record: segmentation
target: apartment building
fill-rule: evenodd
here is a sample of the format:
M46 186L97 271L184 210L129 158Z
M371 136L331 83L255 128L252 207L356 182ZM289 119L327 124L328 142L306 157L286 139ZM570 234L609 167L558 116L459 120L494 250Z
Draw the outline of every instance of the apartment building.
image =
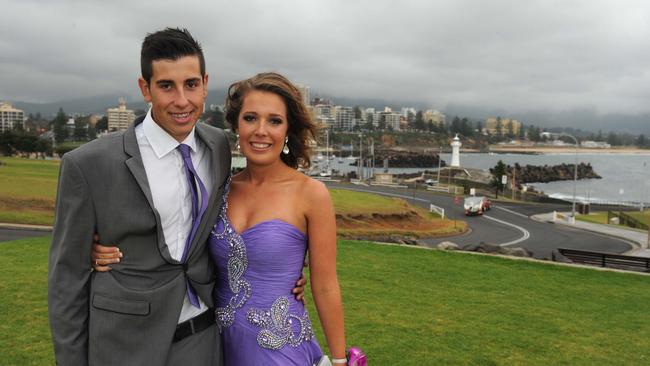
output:
M0 133L8 130L12 130L16 125L20 125L25 129L24 120L24 111L14 108L10 103L0 102Z
M511 133L515 136L519 134L521 129L522 123L514 119L503 118L489 117L485 122L485 129L489 134L494 135L506 135Z
M108 127L108 131L117 131L126 130L129 126L135 119L135 115L134 111L126 108L126 103L124 98L119 98L119 106L116 108L111 108L107 109Z

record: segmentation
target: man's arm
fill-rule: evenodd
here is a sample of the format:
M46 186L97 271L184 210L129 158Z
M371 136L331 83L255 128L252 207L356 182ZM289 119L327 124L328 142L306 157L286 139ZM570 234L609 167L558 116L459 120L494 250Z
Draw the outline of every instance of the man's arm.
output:
M48 281L48 310L56 361L58 365L88 365L88 325L89 303L89 284L91 269L89 258L95 223L94 207L88 191L88 185L81 171L74 161L64 156L60 167L53 238L49 256Z

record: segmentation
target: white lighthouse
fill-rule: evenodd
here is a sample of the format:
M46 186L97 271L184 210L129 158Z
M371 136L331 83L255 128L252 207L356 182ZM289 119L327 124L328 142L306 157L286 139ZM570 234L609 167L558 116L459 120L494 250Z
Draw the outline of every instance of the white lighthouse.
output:
M452 157L450 166L453 167L460 167L460 148L462 145L458 136L458 133L454 138L451 143L452 151Z

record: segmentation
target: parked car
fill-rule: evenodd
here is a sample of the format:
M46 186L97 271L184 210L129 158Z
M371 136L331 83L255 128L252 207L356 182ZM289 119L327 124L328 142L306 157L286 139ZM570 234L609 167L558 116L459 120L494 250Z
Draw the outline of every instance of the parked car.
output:
M464 205L465 215L482 215L486 211L490 209L491 203L489 199L483 196L469 196L471 197L466 197L464 201Z

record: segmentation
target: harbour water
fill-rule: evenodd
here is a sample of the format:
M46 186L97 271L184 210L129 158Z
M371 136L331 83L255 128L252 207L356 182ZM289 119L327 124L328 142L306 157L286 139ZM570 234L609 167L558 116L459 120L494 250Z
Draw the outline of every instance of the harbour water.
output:
M648 207L650 200L650 151L646 154L624 154L620 153L612 154L601 153L593 154L582 154L578 152L577 161L591 164L595 172L600 175L602 179L579 180L575 186L577 200L604 203L624 203L638 207L644 201L644 206ZM487 170L496 165L500 159L507 165L513 165L517 162L521 165L545 165L574 164L575 153L531 154L498 154L476 153L461 153L460 163L463 167ZM559 181L548 183L532 183L536 190L541 191L552 197L563 199L572 200L574 187L574 181ZM346 159L340 160L338 157L330 160L330 167L343 173L356 171L357 167L349 165L350 161ZM422 171L426 168L390 168L388 172L399 173L406 173ZM442 154L442 159L447 162L451 162L451 154ZM436 170L436 166L425 169ZM380 168L374 170L380 172Z

